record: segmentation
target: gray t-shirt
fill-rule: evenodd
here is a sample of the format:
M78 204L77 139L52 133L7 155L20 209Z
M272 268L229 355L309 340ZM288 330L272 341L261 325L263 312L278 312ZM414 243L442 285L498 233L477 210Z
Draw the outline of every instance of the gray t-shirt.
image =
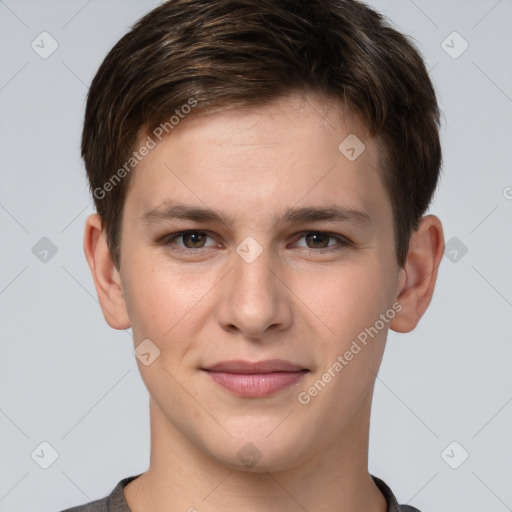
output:
M107 497L82 505L67 509L61 512L131 512L124 497L123 490L125 486L141 474L129 477L120 481L113 490ZM380 479L372 475L374 481L384 496L388 505L387 512L421 512L417 509L408 505L399 505L390 488Z

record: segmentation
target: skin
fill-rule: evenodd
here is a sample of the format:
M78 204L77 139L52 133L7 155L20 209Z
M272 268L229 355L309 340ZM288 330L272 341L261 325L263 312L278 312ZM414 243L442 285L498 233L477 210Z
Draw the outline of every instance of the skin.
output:
M86 222L84 246L106 321L115 329L132 327L135 347L148 338L160 349L160 355L147 367L138 360L139 369L150 396L151 450L150 469L126 487L123 494L133 512L169 510L226 511L353 511L386 512L386 501L367 472L370 409L375 380L383 354L388 328L404 333L414 329L431 300L444 245L441 222L434 215L425 216L412 236L407 261L401 268L396 261L391 205L379 172L377 141L366 137L356 122L324 97L289 95L264 107L226 110L202 117L189 116L138 164L127 194L122 225L121 270L113 265L98 215L92 214ZM232 358L253 361L284 358L309 370L298 383L267 398L241 398L220 387L202 368ZM398 303L401 309L306 406L298 401L298 394L308 390L350 347L354 339ZM274 218L288 208L328 206L342 206L368 214L371 222L331 221L276 223ZM159 220L149 223L140 219L146 211L162 208L167 200L217 210L232 221L232 225L188 220ZM337 148L350 132L363 141L367 149L355 160L350 162ZM255 239L263 251L253 262L247 262L235 250L249 236ZM262 456L253 467L245 466L237 453L250 442ZM182 237L166 245L158 242L167 234L196 229L208 236ZM347 238L348 246L329 236L313 237L319 231Z

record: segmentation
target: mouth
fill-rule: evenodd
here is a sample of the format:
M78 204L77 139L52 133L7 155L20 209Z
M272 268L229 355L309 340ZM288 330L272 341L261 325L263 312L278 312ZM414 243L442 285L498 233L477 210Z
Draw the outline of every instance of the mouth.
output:
M309 370L303 367L284 360L272 360L256 362L250 362L239 360L224 361L203 369L215 382L236 395L248 398L261 398L275 394L297 383Z

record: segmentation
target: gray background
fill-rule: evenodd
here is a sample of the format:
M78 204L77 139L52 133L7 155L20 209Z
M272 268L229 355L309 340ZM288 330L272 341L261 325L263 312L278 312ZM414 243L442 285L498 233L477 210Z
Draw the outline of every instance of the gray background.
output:
M103 320L82 248L83 222L92 209L78 148L87 86L109 49L141 15L156 5L157 1L97 0L48 1L0 0L0 217L2 226L0 300L3 332L0 361L0 511L55 511L106 495L121 478L145 471L149 463L148 395L139 376L129 333L111 330ZM443 112L444 175L431 211L442 218L451 254L444 256L432 305L415 331L406 335L391 333L376 387L370 443L370 472L386 480L402 503L410 503L423 511L512 511L512 393L510 365L512 358L512 278L511 274L512 166L512 1L375 0L368 2L389 17L396 27L415 38L430 70ZM30 47L43 30L49 32L60 46L45 60ZM31 455L46 440L58 453L58 459L46 470L37 465L49 461L49 450L35 462ZM58 250L43 258L38 240L47 236ZM470 44L467 50L457 57L463 42L453 36L441 44L455 30ZM470 457L455 470L462 460L463 449Z

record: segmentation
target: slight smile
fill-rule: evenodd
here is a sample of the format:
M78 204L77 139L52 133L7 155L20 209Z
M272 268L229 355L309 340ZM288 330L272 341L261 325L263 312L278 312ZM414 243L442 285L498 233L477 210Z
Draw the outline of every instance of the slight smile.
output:
M240 360L224 361L203 369L215 382L239 396L250 398L260 398L269 396L287 388L299 381L309 370L293 363L278 359L258 362L251 362Z

